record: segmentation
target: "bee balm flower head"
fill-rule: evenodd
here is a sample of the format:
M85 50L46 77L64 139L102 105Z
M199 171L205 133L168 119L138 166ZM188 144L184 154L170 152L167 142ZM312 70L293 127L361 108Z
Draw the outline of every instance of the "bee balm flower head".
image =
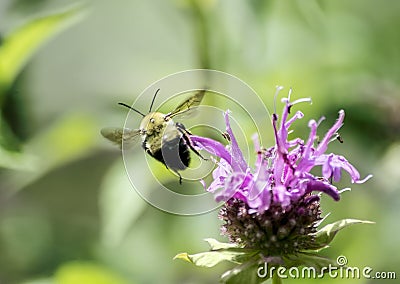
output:
M252 137L257 157L255 165L251 167L245 160L230 126L229 111L225 112L226 130L230 138L230 143L227 147L212 139L196 136L191 136L192 142L198 147L207 151L220 158L217 168L213 171L213 180L206 190L213 193L217 202L224 201L224 205L220 211L220 218L225 221L221 232L228 236L232 242L242 244L248 248L258 248L267 249L271 255L292 253L312 247L313 237L321 214L319 201L321 193L327 194L338 202L340 198L340 191L332 183L340 180L342 171L348 172L353 183L362 183L371 176L361 180L359 172L343 156L331 153L326 153L329 142L337 138L337 132L343 124L345 114L343 110L339 110L339 117L320 142L316 144L318 123L315 119L308 122L310 133L306 141L299 138L289 139L290 128L295 121L303 117L303 113L299 111L289 118L292 107L299 102L310 101L308 98L290 102L290 92L288 98L283 99L284 106L280 119L275 112L272 116L272 121L276 145L266 149L260 147L257 136ZM321 167L321 174L317 176L310 172L315 167Z

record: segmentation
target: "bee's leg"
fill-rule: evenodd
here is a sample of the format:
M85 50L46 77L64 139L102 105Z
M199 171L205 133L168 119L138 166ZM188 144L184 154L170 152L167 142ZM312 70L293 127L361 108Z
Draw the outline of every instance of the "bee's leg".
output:
M228 132L223 132L222 134L223 138L229 142L231 141L231 140L230 136Z
M192 134L185 128L183 124L179 123L176 123L177 129L181 132L182 136L184 139L186 143L192 151L202 159L204 160L208 160L202 156L193 146L188 136Z
M209 159L203 157L193 146L190 140L187 135L183 135L183 137L185 140L190 149L197 155L202 159L206 161Z
M176 124L175 122L175 124L179 131L183 134L184 131L187 135L192 135L192 133L188 130L186 128L182 123L177 122Z
M177 171L175 170L171 170L174 172L179 176L179 183L181 186L182 182L182 178L181 174Z

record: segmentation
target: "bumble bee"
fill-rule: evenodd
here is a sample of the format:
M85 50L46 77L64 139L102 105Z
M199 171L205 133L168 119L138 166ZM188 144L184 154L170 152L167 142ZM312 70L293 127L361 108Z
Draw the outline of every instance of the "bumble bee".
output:
M152 108L156 97L160 89L158 89L154 95L147 115L146 115L126 104L120 102L119 104L128 108L143 116L140 124L139 129L119 128L105 128L101 129L101 134L106 138L122 147L123 143L127 145L135 143L141 136L142 144L142 148L151 156L162 163L168 168L175 172L179 177L179 183L182 184L182 178L178 171L184 170L189 166L190 160L189 148L196 154L203 159L202 155L193 147L189 137L191 134L182 123L174 122L172 118L186 112L200 104L203 98L205 91L203 90L196 93L179 105L172 111L166 114L159 112L152 112Z

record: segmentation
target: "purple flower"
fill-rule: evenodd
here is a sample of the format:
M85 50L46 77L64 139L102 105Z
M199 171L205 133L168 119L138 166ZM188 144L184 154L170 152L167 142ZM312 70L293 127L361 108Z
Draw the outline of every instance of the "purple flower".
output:
M328 144L339 137L337 132L343 124L345 112L341 109L337 120L321 140L317 144L317 129L322 120L309 122L310 133L306 141L299 138L289 139L290 128L295 121L301 119L304 115L299 111L290 116L290 111L295 103L311 101L308 98L290 102L290 92L288 98L283 99L284 107L280 120L275 112L272 116L272 121L276 145L267 149L260 147L257 135L252 136L256 155L255 165L251 168L245 160L230 126L228 111L224 114L229 145L225 146L212 139L191 135L190 138L195 146L205 150L218 157L217 166L213 173L213 180L208 187L203 183L207 191L213 193L217 202L224 201L219 211L219 219L223 221L220 232L229 238L229 244L208 239L212 251L192 255L185 253L178 254L175 258L180 258L200 266L212 266L222 261L226 260L239 265L222 275L221 280L225 283L238 283L252 275L259 266L266 263L274 267L311 266L322 272L324 267L336 263L317 254L318 251L327 247L338 231L350 225L371 222L352 219L339 220L320 229L317 228L323 220L320 199L322 192L336 200L340 200L340 191L332 183L340 180L343 170L349 174L353 183L363 183L372 176L361 179L358 171L343 156L327 152ZM320 176L315 175L314 167L320 167ZM282 88L278 87L277 93Z
M257 136L252 137L257 155L256 162L253 168L246 162L240 149L230 126L229 111L224 114L227 132L230 138L230 145L225 146L214 140L193 135L191 139L194 145L220 158L217 168L213 171L213 180L206 190L213 193L217 202L235 199L241 200L250 208L250 212L263 213L273 205L278 205L283 208L287 208L306 197L314 201L319 199L319 195L314 193L322 192L330 196L337 202L340 198L339 190L331 183L340 181L342 170L348 172L353 183L363 183L372 176L370 175L361 180L359 172L342 156L331 153L326 154L329 143L338 137L337 131L343 124L345 114L343 110L339 110L339 117L320 142L316 143L318 126L322 119L318 122L311 120L308 125L311 130L307 141L297 138L289 140L288 135L293 122L303 117L303 112L297 111L290 119L289 116L292 106L300 102L310 101L310 99L301 99L290 103L290 92L288 98L281 100L285 103L278 127L278 116L275 112L272 116L272 121L276 143L273 147L266 149L260 147ZM321 176L315 176L310 171L317 166L322 166Z

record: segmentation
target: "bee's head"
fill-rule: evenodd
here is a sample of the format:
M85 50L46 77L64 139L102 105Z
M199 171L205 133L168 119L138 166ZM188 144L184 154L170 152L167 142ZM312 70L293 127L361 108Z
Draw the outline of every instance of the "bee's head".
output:
M158 112L151 112L145 116L142 120L140 126L140 131L144 134L151 135L154 131L159 132L165 127L167 123L166 119L165 114Z

